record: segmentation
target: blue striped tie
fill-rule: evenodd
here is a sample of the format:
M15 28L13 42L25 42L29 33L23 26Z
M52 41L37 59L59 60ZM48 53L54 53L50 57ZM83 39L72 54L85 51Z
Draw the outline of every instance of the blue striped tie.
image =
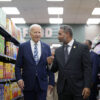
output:
M35 44L34 47L34 59L36 63L36 66L38 64L39 60L38 55L38 51L37 44Z

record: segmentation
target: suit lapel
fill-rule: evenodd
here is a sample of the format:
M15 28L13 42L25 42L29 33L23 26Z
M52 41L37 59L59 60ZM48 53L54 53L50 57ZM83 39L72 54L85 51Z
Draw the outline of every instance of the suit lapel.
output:
M65 60L64 53L64 46L63 46L60 48L59 55L62 66L66 65L65 64Z
M41 41L41 55L39 61L39 62L38 65L42 59L43 55L44 47L43 43Z
M31 44L29 40L28 45L28 52L30 56L32 58L32 62L33 60L35 62L32 51Z
M71 50L69 55L68 58L68 59L65 65L70 61L71 58L71 56L72 58L75 53L78 46L77 45L77 44L75 40Z

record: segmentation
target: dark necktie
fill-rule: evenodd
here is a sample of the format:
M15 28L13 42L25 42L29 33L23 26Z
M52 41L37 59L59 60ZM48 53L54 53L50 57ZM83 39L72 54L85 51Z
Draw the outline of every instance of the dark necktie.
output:
M36 66L38 64L39 60L38 55L38 51L37 44L35 44L34 47L34 59L36 63Z
M68 59L68 47L70 46L66 45L65 44L64 51L65 61L65 65Z

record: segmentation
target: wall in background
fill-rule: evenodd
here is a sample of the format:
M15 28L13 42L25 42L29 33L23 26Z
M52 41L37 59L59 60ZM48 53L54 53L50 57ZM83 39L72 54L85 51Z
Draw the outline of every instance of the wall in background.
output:
M88 39L93 40L99 33L100 35L100 25L92 25L78 24L69 24L72 26L73 30L73 35L74 39L80 42L84 42L85 39ZM41 24L42 28L43 28L42 33L42 39L41 40L49 44L55 43L59 43L58 39L57 39L59 27L61 27L59 25L55 25L45 24ZM25 24L27 25L17 25L21 30L23 34L23 37L26 39L24 40L29 40L30 39L29 32L29 28L30 24Z

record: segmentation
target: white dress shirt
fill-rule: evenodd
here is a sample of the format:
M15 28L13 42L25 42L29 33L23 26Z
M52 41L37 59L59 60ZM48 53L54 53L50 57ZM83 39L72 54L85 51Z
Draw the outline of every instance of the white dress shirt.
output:
M73 39L67 44L68 46L68 53L69 55L72 48L74 41L74 39Z
M41 54L41 42L39 40L37 43L38 52L38 56L40 60ZM34 47L36 43L32 40L30 40L31 48L33 56L34 56Z

